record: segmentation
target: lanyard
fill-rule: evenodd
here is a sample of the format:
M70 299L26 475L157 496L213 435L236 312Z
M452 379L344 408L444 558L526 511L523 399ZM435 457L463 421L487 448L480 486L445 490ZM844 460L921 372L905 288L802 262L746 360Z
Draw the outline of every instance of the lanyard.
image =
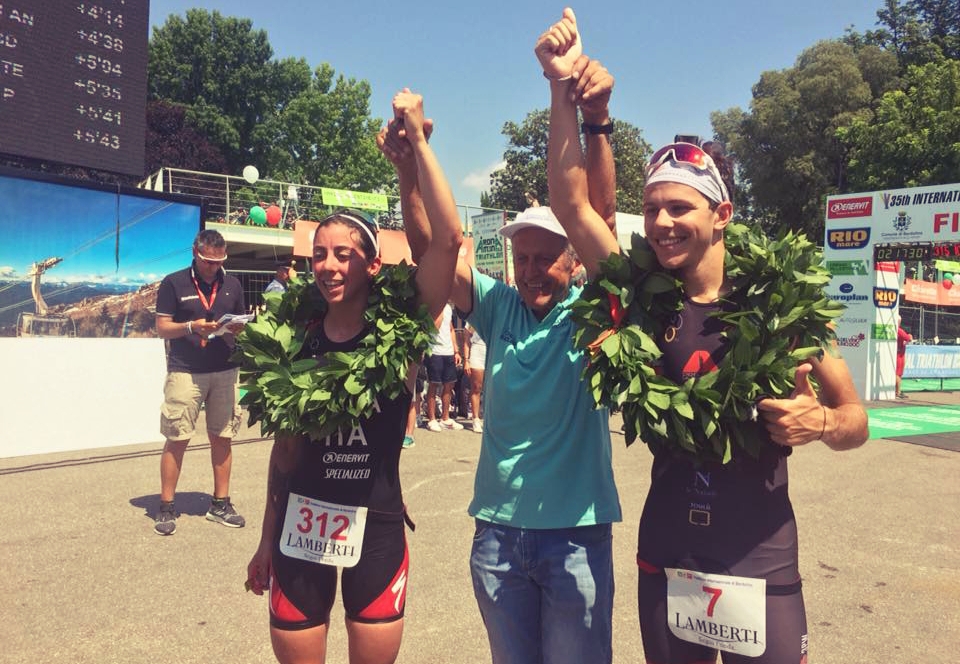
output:
M206 312L209 314L215 302L220 281L219 279L215 279L211 287L211 293L209 302L201 289L199 281L196 277L195 270L191 267L191 277L199 299ZM200 347L205 348L207 344L207 338L201 338L200 343Z
M212 289L209 303L201 288L199 282L195 276L195 272L191 268L191 277L200 301L206 312L210 312L215 302L217 294L219 282L217 278L212 285Z

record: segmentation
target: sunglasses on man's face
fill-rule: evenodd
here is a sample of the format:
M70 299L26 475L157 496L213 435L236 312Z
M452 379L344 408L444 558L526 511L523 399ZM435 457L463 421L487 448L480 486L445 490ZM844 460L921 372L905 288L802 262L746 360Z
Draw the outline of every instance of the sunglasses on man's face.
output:
M207 257L198 252L197 253L197 258L207 264L214 265L219 265L223 263L227 258L226 254L222 257L217 258Z

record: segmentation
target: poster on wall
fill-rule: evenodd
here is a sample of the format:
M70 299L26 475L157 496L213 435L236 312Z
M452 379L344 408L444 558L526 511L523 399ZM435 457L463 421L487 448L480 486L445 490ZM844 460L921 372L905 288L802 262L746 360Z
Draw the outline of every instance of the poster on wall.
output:
M479 271L500 280L506 280L505 265L505 238L498 233L505 221L505 213L501 211L494 211L471 216L472 236L474 244L476 266Z
M201 207L197 202L135 189L123 189L0 170L0 198L8 212L0 222L3 240L0 244L0 337L156 337L154 326L156 291L164 275L189 265L192 241L201 226Z

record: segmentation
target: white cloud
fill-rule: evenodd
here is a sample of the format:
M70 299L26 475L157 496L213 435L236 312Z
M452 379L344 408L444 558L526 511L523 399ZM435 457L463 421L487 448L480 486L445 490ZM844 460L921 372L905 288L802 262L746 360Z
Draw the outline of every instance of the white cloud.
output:
M15 267L9 266L0 266L0 277L6 277L8 278L17 276L17 271Z
M492 173L505 167L507 162L501 160L482 169L474 171L465 176L461 182L462 186L478 191L488 191L490 188L490 177Z

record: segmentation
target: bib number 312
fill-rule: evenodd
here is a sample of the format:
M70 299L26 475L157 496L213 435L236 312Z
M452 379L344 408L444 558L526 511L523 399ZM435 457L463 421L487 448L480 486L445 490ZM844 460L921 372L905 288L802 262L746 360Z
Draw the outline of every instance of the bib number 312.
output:
M326 565L345 567L355 566L360 558L367 513L367 507L347 506L317 500L290 492L280 542L280 550L286 556Z

